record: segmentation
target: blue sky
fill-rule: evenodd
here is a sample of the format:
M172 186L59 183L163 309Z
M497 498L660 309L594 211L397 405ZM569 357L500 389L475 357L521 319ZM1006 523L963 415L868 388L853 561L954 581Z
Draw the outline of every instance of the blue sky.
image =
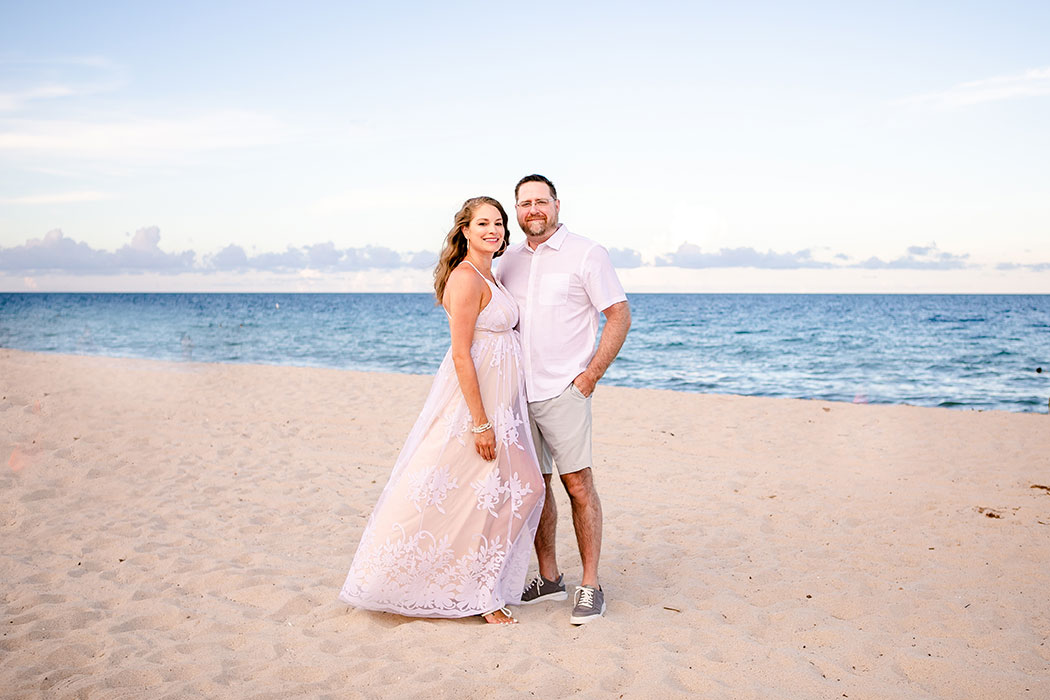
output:
M511 207L513 183L525 173L543 172L558 185L564 223L612 249L628 291L1050 291L1050 4L1009 3L657 3L522 4L194 3L0 3L0 289L426 291L434 255L457 207L466 197L489 193Z

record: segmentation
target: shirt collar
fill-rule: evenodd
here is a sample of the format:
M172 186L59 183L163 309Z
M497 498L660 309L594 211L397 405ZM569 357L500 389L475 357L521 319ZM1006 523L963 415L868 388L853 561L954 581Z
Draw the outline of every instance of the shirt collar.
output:
M567 237L568 233L568 230L564 224L559 224L558 228L552 236L534 249L529 248L533 253L541 247L545 245L555 250L559 250Z

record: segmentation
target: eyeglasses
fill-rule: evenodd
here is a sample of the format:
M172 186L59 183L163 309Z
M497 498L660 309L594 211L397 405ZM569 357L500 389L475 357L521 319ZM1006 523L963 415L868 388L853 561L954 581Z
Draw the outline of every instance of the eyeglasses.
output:
M516 207L523 210L531 209L535 205L536 207L543 208L551 204L552 200L548 199L538 199L536 200L528 200L516 203Z

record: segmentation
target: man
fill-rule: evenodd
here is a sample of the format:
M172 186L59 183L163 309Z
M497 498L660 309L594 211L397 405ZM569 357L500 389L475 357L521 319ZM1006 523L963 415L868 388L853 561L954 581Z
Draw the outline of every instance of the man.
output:
M535 543L540 575L525 588L522 604L567 599L567 592L556 561L555 544L557 513L551 482L554 464L568 493L583 569L581 585L576 588L570 624L584 624L603 616L607 605L597 576L602 534L602 509L592 476L591 423L591 394L622 346L630 325L630 309L606 250L597 243L572 233L558 221L560 205L553 183L542 175L528 175L520 180L515 189L517 220L527 239L507 249L495 274L519 304L523 358L532 433L545 481L546 495ZM606 324L596 351L599 311L606 316Z

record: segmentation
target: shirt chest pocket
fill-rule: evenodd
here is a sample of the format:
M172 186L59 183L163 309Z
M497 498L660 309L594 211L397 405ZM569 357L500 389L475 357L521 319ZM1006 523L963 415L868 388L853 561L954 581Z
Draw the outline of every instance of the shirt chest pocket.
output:
M566 273L549 273L541 276L539 281L538 302L541 305L557 305L564 304L568 298L570 275Z

